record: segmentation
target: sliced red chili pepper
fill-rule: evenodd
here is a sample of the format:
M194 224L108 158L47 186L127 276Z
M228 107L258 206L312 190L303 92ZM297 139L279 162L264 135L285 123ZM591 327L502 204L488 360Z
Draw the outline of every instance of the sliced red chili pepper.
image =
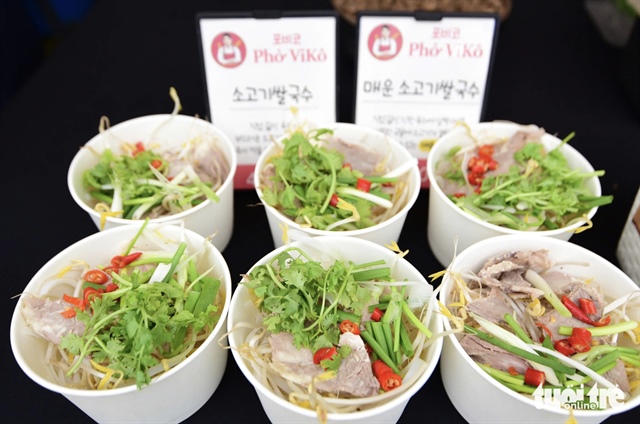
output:
M85 273L83 280L91 283L98 284L104 284L109 281L109 276L103 271L97 269L93 269Z
M468 173L468 180L470 184L475 185L479 185L481 184L483 179L484 179L484 176L481 174L470 172L472 173Z
M579 302L580 308L583 312L589 315L597 313L597 309L594 302L590 299L586 298L579 298Z
M144 145L142 141L139 141L135 143L135 148L134 153L133 151L134 156L139 153L145 151L145 149Z
M545 383L545 376L544 372L532 368L528 368L525 373L524 378L524 382L529 385L537 387Z
M67 308L63 312L59 313L65 318L72 318L76 316L76 310L73 308Z
M594 322L574 303L565 295L561 296L561 301L566 308L572 313L573 317L581 321L594 326Z
M553 341L553 334L551 330L544 324L537 322L536 321L536 326L537 326L543 330L543 332L547 334L549 338ZM544 336L541 336L542 340L544 340Z
M63 300L77 307L81 310L84 310L86 306L84 300L79 298L68 295L66 294L67 293L63 294Z
M492 159L488 161L488 170L496 170L498 166L498 163L494 160Z
M101 293L97 290L91 287L87 287L86 289L85 287L83 294L84 296L84 300L86 304L90 305L91 303L95 298L96 297L100 297Z
M336 347L324 347L326 348L321 348L316 351L313 357L313 361L315 364L319 364L323 360L329 359L334 356L333 355L337 354L337 350Z
M372 313L371 316L371 320L378 322L382 317L384 315L383 311L376 307Z
M132 262L137 259L141 256L142 252L135 252L126 256L115 256L111 259L111 263L112 267L119 269L124 268Z
M359 325L349 320L345 320L340 323L339 328L341 333L345 333L349 332L358 335L360 334L360 330Z
M519 374L516 369L512 366L510 367L508 367L508 371L510 374L510 375L514 376L519 375Z
M477 163L479 159L478 157L474 156L470 158L467 163L467 169L471 170Z
M379 382L382 389L387 392L398 387L402 385L402 378L394 372L390 371L379 376L377 378Z
M597 327L599 327L606 326L610 324L611 317L610 316L606 316L597 321L596 321L592 324Z
M478 161L471 169L472 172L478 174L482 174L486 172L488 168L488 164L482 161Z
M494 149L493 145L483 145L478 148L478 156L487 158L491 158L492 157L494 153Z
M555 350L562 354L566 356L570 356L576 353L576 351L572 346L568 339L562 339L554 343L554 346Z
M119 287L114 283L110 283L106 285L105 290L108 293L112 292L118 289Z
M339 198L336 193L332 194L330 201L330 205L334 207L336 207L339 201Z
M465 193L459 192L453 194L454 197L459 198L465 197Z
M372 182L363 178L358 178L357 181L356 185L356 189L365 192L369 192L371 187Z
M151 161L151 165L152 167L157 169L161 167L163 163L162 160L158 159L155 159Z
M571 345L571 346L575 351L580 353L589 351L591 348L592 338L591 334L588 329L582 328L574 327L572 331L572 335L566 339Z
M372 369L374 376L376 376L384 374L388 372L393 372L393 371L390 366L386 364L383 360L379 359L378 359L372 363Z
M104 272L110 275L112 272L119 273L120 269L117 267L111 265L104 268L103 269Z
M372 370L374 375L378 380L382 389L388 391L400 386L402 384L402 380L400 376L393 372L393 370L382 360L378 359L372 363Z

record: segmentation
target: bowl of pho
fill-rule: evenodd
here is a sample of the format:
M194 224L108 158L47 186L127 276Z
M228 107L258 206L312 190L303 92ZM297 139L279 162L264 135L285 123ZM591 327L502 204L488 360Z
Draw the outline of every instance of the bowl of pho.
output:
M235 149L228 137L211 123L200 118L177 114L178 107L172 114L162 114L137 117L109 127L106 117L101 120L99 133L81 147L70 164L67 181L72 198L91 218L100 231L149 219L156 223L174 220L184 220L186 227L206 237L212 236L212 243L222 252L231 238L233 226L233 181L237 165Z
M430 183L427 234L430 247L439 262L445 266L451 262L457 247L458 252L476 242L492 236L525 232L567 240L574 234L589 229L598 207L610 203L613 196L602 196L599 178L605 171L595 171L587 159L567 143L575 136L571 133L562 140L533 125L526 126L508 122L486 122L473 125L460 125L439 139L430 152L427 164L427 172Z
M327 236L311 237L307 235L266 255L245 274L233 295L228 324L229 345L234 358L244 375L253 386L270 422L307 422L394 423L398 421L406 405L430 377L438 361L442 344L442 321L436 314L436 299L432 287L416 269L399 253L367 240L343 236Z
M310 128L303 126L291 130L261 153L256 165L254 183L258 195L265 208L275 247L281 247L287 240L286 228L292 228L313 236L326 235L351 236L385 244L398 240L408 212L415 202L420 190L420 177L416 159L397 141L373 129L348 123L333 123Z
M10 337L13 354L20 367L35 383L66 398L95 421L133 423L180 422L192 415L213 395L225 371L228 353L219 343L225 344L226 319L232 292L228 267L220 252L206 239L181 225L142 221L142 224L122 226L94 234L73 244L48 261L33 277L19 297L12 317Z
M443 328L454 332L445 338L440 369L445 390L457 410L468 422L534 422L565 423L572 418L580 423L596 423L640 406L640 332L637 324L640 319L640 291L635 283L614 265L595 253L567 241L527 234L499 236L473 244L458 255L444 274L439 299L447 310Z

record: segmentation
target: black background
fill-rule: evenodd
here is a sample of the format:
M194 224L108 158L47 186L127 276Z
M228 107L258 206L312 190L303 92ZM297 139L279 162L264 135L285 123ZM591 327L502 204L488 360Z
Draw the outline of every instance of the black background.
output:
M167 92L171 85L177 88L186 115L205 115L207 109L194 19L197 12L244 11L256 9L307 10L328 10L330 1L247 1L219 2L208 0L106 2L98 0L87 14L60 43L57 48L1 111L0 134L2 164L0 220L2 305L2 416L12 422L91 422L87 417L60 395L46 391L26 377L13 359L8 333L16 296L43 264L63 248L97 231L88 216L73 202L66 185L67 168L78 148L97 133L100 116L107 115L113 124L142 115L171 112L173 104ZM640 111L635 108L631 89L620 82L625 74L638 83L639 71L622 65L623 50L606 44L586 13L582 1L515 1L509 18L501 25L486 109L486 120L509 120L525 124L533 123L561 136L577 131L573 144L596 168L607 170L601 180L604 194L614 194L614 203L599 210L594 219L595 227L571 239L617 264L615 249L640 181ZM223 253L235 280L273 247L265 216L253 190L235 192L235 222L233 238ZM226 374L213 398L187 422L267 422L254 391L229 356ZM437 369L430 380L411 400L400 422L464 422L445 395ZM428 191L423 191L408 217L398 245L411 251L408 258L425 276L442 269L430 252L426 238ZM339 121L351 122L354 72L355 27L340 20ZM640 408L612 418L608 422L638 422Z

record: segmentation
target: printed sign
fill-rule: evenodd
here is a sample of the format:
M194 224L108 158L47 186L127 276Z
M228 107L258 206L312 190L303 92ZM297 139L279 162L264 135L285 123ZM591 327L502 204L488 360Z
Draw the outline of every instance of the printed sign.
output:
M291 14L278 17L257 19L250 15L236 16L202 14L197 16L209 110L211 121L230 138L236 147L238 166L234 183L234 188L245 189L253 187L253 171L259 155L272 141L284 135L286 130L297 122L319 123L336 121L336 69L337 13L303 16Z
M426 161L431 146L437 139L460 121L474 123L481 122L497 33L498 17L491 15L432 15L426 14L424 19L418 19L412 14L387 15L366 13L359 15L355 123L376 129L399 141L418 159L422 177L422 187L428 187Z

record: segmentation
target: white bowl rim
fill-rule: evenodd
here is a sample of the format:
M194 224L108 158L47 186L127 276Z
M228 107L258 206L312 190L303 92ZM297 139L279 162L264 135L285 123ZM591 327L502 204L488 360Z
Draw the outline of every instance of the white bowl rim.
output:
M472 222L487 229L504 234L521 234L523 231L500 226L486 222L472 215L465 212L454 204L444 193L437 182L434 168L436 161L432 160L432 153L435 147L435 144L430 153L427 162L427 174L430 184L428 189L433 191L436 195L446 201L456 213L467 218ZM529 125L515 123L507 121L491 121L474 124L468 124L472 131L493 127L521 128L525 128ZM585 220L579 220L568 226L551 230L539 230L532 233L542 236L552 236L567 232L574 233L576 229L585 224ZM587 164L587 172L595 172L594 168L590 163L579 151L569 144L566 144L560 148L564 155L566 152ZM594 179L596 192L593 194L597 196L602 195L602 189L600 181L598 177L589 177ZM452 136L459 132L465 131L464 127L457 127L442 136L438 141L443 138ZM557 137L549 133L545 133L543 137L556 143L560 144L561 140ZM597 206L590 210L587 216L591 220L598 210Z
M552 238L541 238L532 234L519 234L517 235L501 235L479 241L463 251L455 258L449 269L454 270L457 264L475 251L487 248L488 252L494 251L489 246L500 245L502 241L514 240L533 243L541 243L540 248L555 247L570 248L586 260L597 258L609 266L616 277L635 285L631 279L608 260L585 248L569 241ZM515 400L520 401L532 407L539 407L533 399L509 389L496 381L480 368L462 348L455 334L450 334L446 336L466 363L482 376L483 380ZM619 414L634 408L640 404L640 394L621 406L609 408L604 410L586 410L574 409L573 414L577 417L607 417L614 414ZM569 415L569 411L559 406L543 405L541 410ZM445 289L449 289L449 277L443 277L442 288L438 299L447 294ZM442 320L445 331L451 330L451 326L447 317L443 315ZM488 254L487 258L495 254Z
M414 205L421 190L420 184L420 175L418 166L411 168L409 177L412 181L414 185L414 191L407 200L407 203L395 214L386 220L369 227L355 230L335 231L330 231L303 227L285 215L275 208L263 201L263 193L260 187L260 173L258 167L265 162L266 158L276 146L271 143L260 155L256 163L254 175L254 184L256 192L263 206L289 225L294 228L305 232L314 236L327 236L337 234L348 236L358 236L370 233L390 225L396 221L403 218ZM367 132L381 135L396 149L407 150L397 140L371 128L351 123L341 122L336 122L313 128L326 128L330 126L337 127L349 127L361 129Z
M12 316L10 331L10 337L11 347L16 361L25 374L35 382L48 390L68 396L72 396L90 398L94 397L101 398L112 396L117 396L139 390L135 384L108 390L94 390L70 388L54 383L32 371L21 356L17 354L15 346L17 342L18 321L23 319L20 310L21 303L19 297ZM232 288L231 278L229 269L223 256L213 244L209 242L209 246L217 260L224 264L223 273L224 282L221 278L221 287L225 288L224 302L220 318L209 335L194 353L169 370L152 379L150 385L158 383L170 377L195 360L209 344L219 341L217 335L223 330L230 307L231 302ZM129 225L111 229L107 232L98 232L81 239L65 248L45 263L34 275L27 285L36 279L44 276L44 269L54 262L67 255L69 251L80 246L91 244L108 234L115 232L134 233L134 226ZM184 232L189 232L197 238L206 239L193 231L184 227ZM145 390L146 386L140 389Z
M346 413L327 413L328 421L341 421L362 419L374 416L381 412L390 410L410 400L424 385L432 375L439 361L442 350L444 337L439 337L427 349L436 349L431 353L434 358L417 381L402 394L395 397L381 405L361 411ZM280 406L307 417L317 417L316 412L294 404L270 391L259 382L244 363L244 359L231 344L236 340L232 331L233 324L230 313L227 321L229 346L236 363L241 370L243 374L256 390ZM339 235L318 236L316 241L334 243L338 244L347 239L370 250L383 251L387 249L371 241ZM277 248L264 256L255 263L247 273L248 274L258 265L265 263L288 248L300 246L300 242L293 242ZM231 299L231 307L233 308L239 297L236 293L249 290L239 283ZM431 325L438 331L442 331L442 322L434 314ZM400 258L409 268L422 275L411 263L404 258ZM427 281L423 275L422 280Z
M237 169L237 156L235 147L226 134L224 133L210 121L194 116L182 115L173 115L173 119L196 122L200 125L207 126L214 130L216 137L220 138L222 142L228 145L230 154L227 158L229 162L229 174L223 183L216 192L217 194L225 191L233 183ZM100 214L83 201L78 193L75 189L74 178L73 174L78 165L83 148L99 141L103 134L99 133L95 135L78 150L70 163L67 174L67 185L70 193L75 202L86 212L95 218L100 218ZM179 213L151 219L150 222L159 223L182 219L208 206L212 201L207 198L204 201L190 209ZM170 118L172 114L151 114L137 117L126 120L108 128L113 129L124 128L130 125L135 125L141 122L147 121L153 121ZM141 221L129 219L108 216L105 221L121 225L128 225Z

